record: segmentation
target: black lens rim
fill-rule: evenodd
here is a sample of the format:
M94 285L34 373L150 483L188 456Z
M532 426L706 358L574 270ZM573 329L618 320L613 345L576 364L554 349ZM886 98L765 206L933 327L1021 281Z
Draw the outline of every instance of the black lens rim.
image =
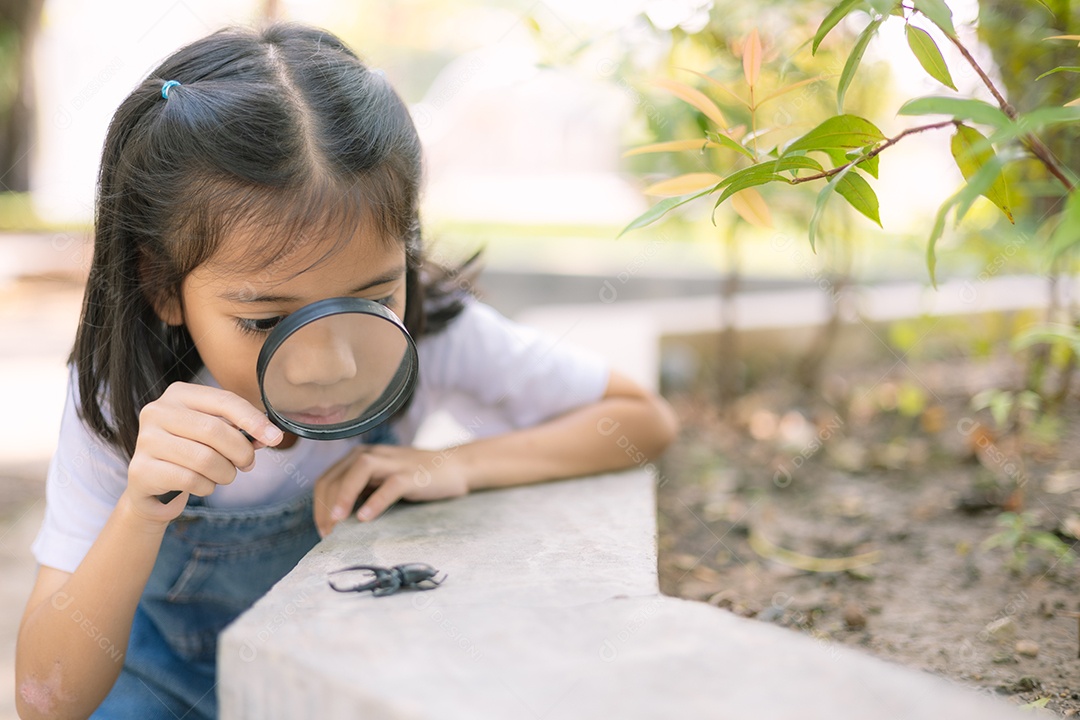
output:
M257 376L261 398L268 417L280 428L305 438L323 440L333 440L356 436L375 428L387 420L404 405L415 389L418 375L418 356L414 341L402 322L390 309L374 301L358 298L339 297L322 300L305 306L283 318L273 329L264 343L257 361ZM391 381L403 383L398 392L390 395L383 394L385 406L367 419L324 426L313 426L296 423L278 414L268 400L264 388L264 376L271 358L278 348L293 334L304 326L326 317L341 314L362 314L371 315L391 323L404 335L407 345L403 362L406 366L403 373L400 368Z

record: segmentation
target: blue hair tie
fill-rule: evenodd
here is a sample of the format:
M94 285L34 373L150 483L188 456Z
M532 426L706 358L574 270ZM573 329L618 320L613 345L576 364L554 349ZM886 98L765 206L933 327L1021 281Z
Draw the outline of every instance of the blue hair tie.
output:
M174 80L171 80L164 82L161 91L161 95L164 99L168 100L168 93L169 89L173 87L179 86L182 84L178 81Z

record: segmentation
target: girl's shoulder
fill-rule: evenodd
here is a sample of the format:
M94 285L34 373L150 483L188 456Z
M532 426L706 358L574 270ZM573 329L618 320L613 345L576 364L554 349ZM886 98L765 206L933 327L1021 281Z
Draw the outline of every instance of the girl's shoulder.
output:
M421 338L417 343L423 384L449 389L458 389L477 395L500 397L536 382L550 392L554 386L584 383L592 387L606 383L609 369L606 361L598 355L508 318L480 300L470 299L464 302L461 312L440 332Z

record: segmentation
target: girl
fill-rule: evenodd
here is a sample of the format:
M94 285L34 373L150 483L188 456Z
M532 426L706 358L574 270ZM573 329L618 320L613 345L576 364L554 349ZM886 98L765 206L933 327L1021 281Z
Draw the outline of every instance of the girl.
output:
M222 30L177 52L128 96L112 119L103 153L96 210L95 252L72 358L72 381L59 444L48 474L46 519L33 547L40 570L21 623L17 652L18 707L21 717L214 717L216 635L355 508L358 520L372 521L397 500L437 500L481 489L608 471L627 466L631 460L597 425L614 426L651 457L662 451L676 431L670 407L588 354L544 342L471 298L422 259L418 214L421 147L405 106L385 81L328 32L279 24L261 32ZM418 343L422 377L410 405L388 425L357 441L317 442L282 433L264 416L254 370L263 337L282 317L311 302L340 295L374 299L399 315ZM421 419L439 405L467 422L479 438L442 457L409 446ZM157 497L180 490L169 503Z

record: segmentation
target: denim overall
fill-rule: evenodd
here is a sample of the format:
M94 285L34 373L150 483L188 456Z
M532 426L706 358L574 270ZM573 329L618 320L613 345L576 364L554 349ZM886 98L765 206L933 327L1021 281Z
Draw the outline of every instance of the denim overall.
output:
M208 720L217 717L216 678L217 635L285 575L320 539L314 523L311 491L276 505L253 508L217 508L206 506L202 498L190 495L186 509L167 528L157 560L135 612L123 669L112 690L90 719L94 720L179 720ZM363 443L393 442L392 434L383 425L362 436Z

